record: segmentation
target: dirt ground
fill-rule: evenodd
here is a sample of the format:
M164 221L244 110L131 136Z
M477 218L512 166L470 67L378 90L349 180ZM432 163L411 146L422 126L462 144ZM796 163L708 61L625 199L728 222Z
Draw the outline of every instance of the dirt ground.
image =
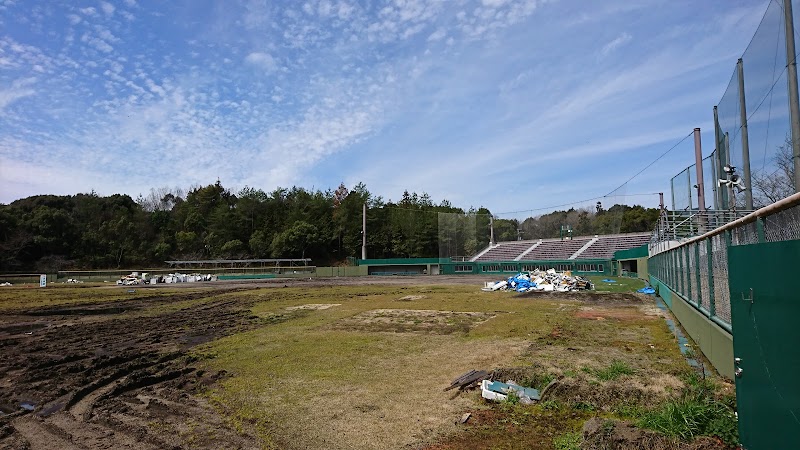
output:
M0 447L17 449L186 448L257 448L261 446L248 424L234 423L199 394L227 375L203 371L187 351L197 345L274 322L250 314L251 299L215 299L220 293L267 288L388 284L463 284L465 277L372 277L368 278L296 279L173 284L168 288L206 288L204 292L152 295L164 286L137 286L133 289L113 286L84 287L93 290L134 291L126 301L74 301L61 305L5 311L0 316L0 440ZM485 278L475 277L471 282L479 285ZM12 297L15 288L3 292Z
M488 354L498 340L480 338L487 325L501 319L503 339L517 339L514 355L535 355L539 369L558 375L574 369L561 364L563 353L575 360L575 371L598 364L596 349L579 345L586 338L575 325L575 320L591 324L602 336L604 358L633 358L625 352L652 352L652 364L670 363L661 353L678 349L660 349L648 343L630 351L631 342L618 327L629 322L637 334L645 333L643 326L660 317L632 294L569 293L541 298L555 309L548 310L542 330L528 330L520 312L470 309L439 311L430 298L438 291L413 288L434 285L481 286L488 277L434 276L258 280L128 288L106 286L75 288L76 298L60 296L58 302L21 308L13 293L28 294L15 287L0 294L0 440L0 448L27 449L64 449L261 448L267 445L261 423L228 409L232 404L209 400L231 376L223 370L211 370L195 347L251 331L265 329L310 314L332 313L330 323L305 316L315 334L368 340L377 335L399 337L397 342L415 342L416 335L440 344L431 348L428 364L401 353L402 346L393 347L401 364L407 358L432 373L464 345ZM485 448L486 436L452 424L452 417L424 417L415 427L427 426L417 434L398 438L386 420L398 421L411 414L406 405L387 405L359 412L366 417L375 415L373 426L386 426L383 444L369 438L370 430L350 430L351 420L337 419L343 400L336 396L332 387L330 398L311 398L316 403L302 415L328 417L313 427L321 435L307 434L307 444L327 442L342 449L362 438L364 442L352 448L399 448L419 448L437 441L433 448ZM332 299L314 297L318 287L392 285L405 294L353 315L345 309L371 305L373 292ZM577 427L589 414L550 412L553 426L540 448L551 448L553 438L566 425ZM455 404L448 394L437 393L432 411L446 410L458 417L475 399L463 396ZM289 313L258 312L264 293L288 292L294 304L275 308ZM536 298L536 294L491 293L471 305L481 305L488 299L501 299L514 307ZM476 429L502 419L479 405L467 429ZM364 391L360 403L382 405L381 395ZM99 290L129 295L113 301L88 294ZM278 429L285 426L288 436L296 436L298 421L285 424L269 422ZM463 341L474 327L484 325L475 341ZM451 375L436 375L433 385L446 384ZM316 448L295 440L291 448ZM284 406L289 409L299 398L290 398ZM561 387L575 394L567 379ZM301 296L293 292L310 292L306 301ZM639 391L650 392L653 388L643 385ZM276 408L273 397L265 406ZM489 364L488 359L468 364ZM449 429L436 424L449 421ZM412 309L416 302L430 302ZM3 299L14 306L4 308ZM82 301L80 291L88 292Z

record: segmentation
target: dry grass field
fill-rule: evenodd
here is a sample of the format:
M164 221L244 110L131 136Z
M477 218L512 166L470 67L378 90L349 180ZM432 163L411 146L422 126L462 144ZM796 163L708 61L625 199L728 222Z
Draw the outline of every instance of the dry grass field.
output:
M603 435L614 436L610 429L655 418L661 406L674 403L700 388L707 390L708 398L728 401L730 387L724 383L699 379L686 362L652 297L627 292L642 286L637 280L619 280L628 286L598 286L598 291L523 295L506 292L480 292L481 279L474 277L367 278L361 279L295 280L128 289L108 286L5 288L0 291L0 346L4 355L0 368L0 445L11 448L220 448L349 449L578 448L586 420L604 420L599 432L587 438L583 448L609 448ZM492 370L497 378L547 390L537 405L484 402L479 391L443 391L454 378L471 369ZM718 437L694 439L694 435L713 434L702 428L688 436L650 425L671 436L639 431L629 438L647 448L725 448ZM466 412L472 415L465 425L457 422Z

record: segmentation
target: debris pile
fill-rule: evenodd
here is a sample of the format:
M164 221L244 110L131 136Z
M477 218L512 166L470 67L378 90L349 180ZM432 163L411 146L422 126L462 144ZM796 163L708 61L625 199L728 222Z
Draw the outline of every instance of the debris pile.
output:
M71 278L70 278L64 283L71 284L81 284L85 283L83 281Z
M505 280L494 283L488 281L482 291L513 290L519 292L537 291L556 292L564 292L576 290L590 290L594 289L593 284L586 278L579 276L573 276L570 271L564 272L558 272L554 269L543 271L537 269L532 272L521 272L516 275Z
M177 283L192 282L217 281L217 275L209 274L198 274L200 273L190 274L172 273L165 275L152 275L145 273L132 272L131 274L123 277L115 283L122 286L148 284L153 285L161 283Z
M5 283L0 283L0 287L8 287L13 286L12 283L8 282L3 282Z
M508 380L504 383L493 379L497 374L483 370L470 370L452 381L450 385L443 390L447 391L456 388L460 391L472 389L480 386L482 397L488 400L501 401L507 401L510 396L514 396L523 404L530 404L541 399L539 391L535 389L521 386L512 380Z
M481 383L481 396L487 400L504 401L508 400L509 396L514 395L518 398L520 403L525 404L530 404L541 399L538 390L521 386L510 380L505 383L498 381L483 380Z

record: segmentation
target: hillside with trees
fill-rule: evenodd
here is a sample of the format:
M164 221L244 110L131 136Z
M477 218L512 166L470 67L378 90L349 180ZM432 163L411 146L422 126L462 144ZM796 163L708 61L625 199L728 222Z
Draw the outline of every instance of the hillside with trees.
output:
M367 203L368 254L369 258L415 257L439 257L439 213L475 216L475 236L457 250L463 254L471 254L489 244L489 209L466 209L453 206L447 199L435 204L429 195L404 192L398 202L387 201L370 193L362 183L349 189L342 184L334 191L309 191L301 187L279 188L271 192L249 187L234 193L218 183L194 188L185 193L181 189L153 188L148 195L134 199L127 195L100 196L94 193L65 196L44 195L28 197L0 207L0 270L5 272L34 270L97 269L164 266L164 260L179 259L309 258L317 265L344 264L349 257L361 257L362 204ZM502 219L494 220L496 240L506 240L558 237L561 224L570 224L575 235L652 230L658 215L657 209L616 205L605 211L572 210L556 212L522 221Z

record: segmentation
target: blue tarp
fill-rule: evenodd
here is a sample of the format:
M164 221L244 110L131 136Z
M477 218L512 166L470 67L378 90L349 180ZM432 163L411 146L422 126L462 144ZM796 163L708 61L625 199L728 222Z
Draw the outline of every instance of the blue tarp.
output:
M521 274L516 275L507 279L508 284L518 292L524 292L531 288L537 286Z
M649 286L638 290L637 291L637 292L646 294L651 295L655 294L655 289Z
M616 280L608 279L604 279L601 281L608 283L614 283L618 282Z

